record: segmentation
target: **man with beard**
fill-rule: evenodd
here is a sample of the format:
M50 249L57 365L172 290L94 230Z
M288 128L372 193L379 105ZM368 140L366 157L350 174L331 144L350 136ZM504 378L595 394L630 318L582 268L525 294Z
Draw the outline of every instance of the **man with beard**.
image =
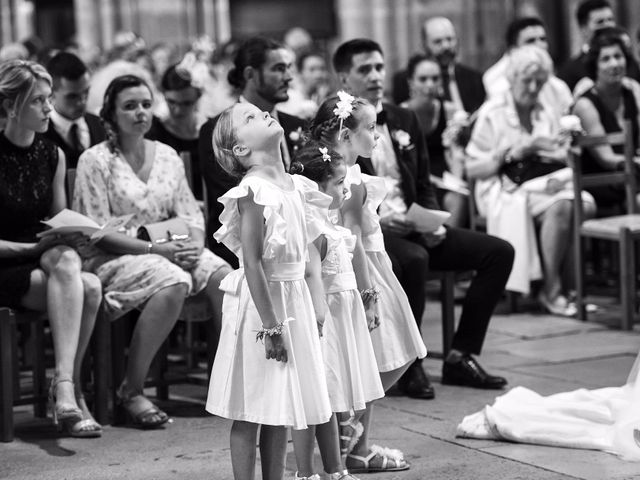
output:
M485 94L481 73L469 67L456 62L458 44L455 29L450 20L444 17L434 17L425 21L422 31L423 48L426 54L435 58L441 66L444 99L453 103L457 109L473 113L484 102ZM407 71L402 71L394 74L393 85L393 98L395 103L399 104L409 98Z
M284 130L284 141L281 147L286 171L299 137L298 131L304 127L304 121L297 117L276 110L275 105L288 99L288 91L292 76L291 54L280 42L264 37L254 37L247 40L239 47L234 60L234 65L228 75L228 82L240 92L239 102L248 102L267 112L280 123ZM216 200L239 182L220 167L214 157L212 145L212 134L219 116L207 121L201 128L199 136L199 156L208 199L207 235L210 249L233 266L238 268L238 260L225 246L215 241L212 236L220 226L219 216L224 207Z
M85 149L103 141L105 137L105 132L100 119L96 116L86 112L88 95L90 84L90 76L87 68L80 58L70 52L59 52L49 60L46 67L53 79L52 92L52 98L53 108L48 129L45 135L63 150L67 163L67 168L75 168L80 155Z

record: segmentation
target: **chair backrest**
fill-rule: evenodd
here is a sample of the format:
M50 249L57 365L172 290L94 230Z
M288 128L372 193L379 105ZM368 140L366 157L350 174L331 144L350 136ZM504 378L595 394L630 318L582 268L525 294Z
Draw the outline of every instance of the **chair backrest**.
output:
M578 199L585 188L606 185L624 185L626 197L626 210L629 215L637 211L636 202L636 193L637 189L635 171L632 132L630 121L624 121L623 131L604 135L586 135L578 137L570 151L570 163L573 170L573 185L575 198ZM611 171L600 173L582 174L581 155L582 149L601 145L624 146L624 171ZM584 212L582 202L576 200L574 211L575 225L578 229L584 219Z

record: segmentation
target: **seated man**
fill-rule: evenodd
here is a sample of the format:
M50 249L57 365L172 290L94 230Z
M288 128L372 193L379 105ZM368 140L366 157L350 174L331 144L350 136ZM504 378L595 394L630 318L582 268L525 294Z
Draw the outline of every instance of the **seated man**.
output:
M379 208L386 249L392 261L394 271L406 292L418 325L424 314L425 300L424 286L427 271L431 268L438 270L475 270L476 274L466 295L458 328L453 340L452 348L443 365L442 383L496 389L504 387L507 383L504 378L487 374L471 355L479 355L492 313L502 294L513 263L514 251L509 243L491 236L467 230L448 227L444 231L431 234L419 234L405 215L410 205L415 202L427 208L439 209L434 189L429 181L429 160L416 117L413 112L382 102L385 68L382 49L376 42L366 39L355 39L342 44L334 54L333 62L341 87L353 94L369 100L379 111L378 133L380 137L372 159L360 158L359 162L364 173L383 176L395 187ZM418 398L433 398L433 390L418 359L399 382L400 389L407 395ZM398 143L396 133L401 131L409 134L410 145Z

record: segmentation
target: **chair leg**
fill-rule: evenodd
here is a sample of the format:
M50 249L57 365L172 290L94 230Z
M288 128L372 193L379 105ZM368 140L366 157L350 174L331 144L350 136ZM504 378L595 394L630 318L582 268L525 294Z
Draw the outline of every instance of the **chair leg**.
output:
M114 406L113 425L124 424L127 419L123 416L120 408L115 408L118 403L117 391L125 375L125 330L124 319L121 318L111 322L111 346L112 400Z
M45 418L47 414L47 396L46 373L44 349L44 322L43 318L38 318L33 324L33 336L35 348L33 367L33 385L35 402L34 403L34 416L41 418Z
M584 273L585 271L583 263L583 247L582 238L579 232L574 237L574 261L576 296L577 318L582 321L587 321L585 302L585 282Z
M443 275L441 283L441 300L442 304L441 308L442 322L443 348L443 359L445 359L450 351L453 339L455 326L455 305L454 300L455 278L455 271L446 271Z
M621 238L619 252L620 278L621 303L622 307L621 322L621 329L628 330L632 329L635 312L635 255L633 242L629 229L624 229L621 233Z
M154 360L154 380L156 387L156 397L161 400L168 400L169 396L169 390L165 375L168 370L168 361L167 357L169 351L168 340L165 340L159 349Z
M110 322L100 308L94 329L93 342L93 349L94 357L93 361L94 391L95 396L94 401L94 414L97 422L101 424L108 424L108 395L110 366L109 361L109 346L111 339L111 329Z
M1 389L0 400L0 441L5 442L12 442L14 438L13 411L13 370L14 366L13 361L13 353L14 345L13 332L15 319L12 312L8 309L4 308L0 308L0 385Z

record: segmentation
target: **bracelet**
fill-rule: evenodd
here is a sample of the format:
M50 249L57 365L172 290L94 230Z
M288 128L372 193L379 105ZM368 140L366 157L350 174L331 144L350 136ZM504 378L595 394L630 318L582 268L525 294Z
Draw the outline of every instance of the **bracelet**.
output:
M360 291L361 296L363 303L367 304L370 300L377 302L380 296L380 290L375 285L374 287L368 288Z
M277 323L274 327L270 328L263 328L257 331L256 338L256 342L263 340L266 335L270 337L276 335L280 335L283 333L285 321L284 320Z

